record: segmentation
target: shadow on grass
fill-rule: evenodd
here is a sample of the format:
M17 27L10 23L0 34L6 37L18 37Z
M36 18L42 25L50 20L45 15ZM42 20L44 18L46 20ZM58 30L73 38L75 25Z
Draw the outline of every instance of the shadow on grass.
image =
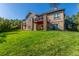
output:
M5 38L6 36L6 34L0 34L0 43L6 42Z
M0 43L6 42L6 39L5 39L7 35L16 34L18 34L19 29L18 31L17 29L15 33L15 30L7 32L0 32Z

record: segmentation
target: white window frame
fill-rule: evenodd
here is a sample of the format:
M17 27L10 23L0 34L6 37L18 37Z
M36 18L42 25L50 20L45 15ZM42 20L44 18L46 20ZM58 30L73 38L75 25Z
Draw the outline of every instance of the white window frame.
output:
M54 19L59 19L60 17L60 13L58 12L56 13L54 13Z

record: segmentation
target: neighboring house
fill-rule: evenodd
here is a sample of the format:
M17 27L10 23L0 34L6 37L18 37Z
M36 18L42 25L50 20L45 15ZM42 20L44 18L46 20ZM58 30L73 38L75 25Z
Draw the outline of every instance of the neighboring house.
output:
M27 17L26 15L26 18L21 25L21 29L24 30L64 30L64 9L60 9L59 11L59 9L55 9L55 10L45 13L39 15L31 13L28 13Z

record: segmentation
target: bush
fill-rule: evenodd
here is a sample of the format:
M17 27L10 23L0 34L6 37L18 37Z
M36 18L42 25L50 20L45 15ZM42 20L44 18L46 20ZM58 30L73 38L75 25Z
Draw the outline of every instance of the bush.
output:
M21 20L12 20L1 18L0 19L0 32L5 32L14 30L19 29L21 28L19 27L21 22Z

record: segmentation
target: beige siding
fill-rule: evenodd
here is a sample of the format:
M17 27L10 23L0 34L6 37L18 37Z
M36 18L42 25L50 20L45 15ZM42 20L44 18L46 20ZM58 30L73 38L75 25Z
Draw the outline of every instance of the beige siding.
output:
M22 22L26 24L26 27L23 23L21 27L23 30L33 30L34 26L33 27L33 22L32 18L36 15L33 14L29 15L29 17L24 21Z
M26 21L26 30L32 30L32 19L30 19Z

